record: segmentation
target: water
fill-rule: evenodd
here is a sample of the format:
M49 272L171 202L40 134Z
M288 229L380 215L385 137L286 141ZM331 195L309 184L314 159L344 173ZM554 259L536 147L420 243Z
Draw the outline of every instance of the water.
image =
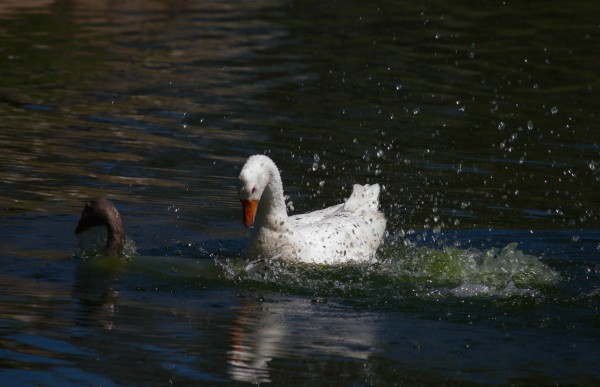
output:
M600 224L597 194L600 178L600 136L597 112L599 11L594 3L490 3L480 9L466 2L430 2L423 4L304 2L47 2L4 2L0 7L0 166L0 375L7 384L66 385L114 385L341 384L366 385L563 384L590 385L599 384ZM248 155L267 152L277 162L295 214L341 202L355 183L380 183L389 232L376 264L320 267L269 262L250 264L242 257L246 237L235 187L239 171ZM88 257L104 235L98 230L77 240L73 231L86 198L103 195L112 198L124 217L132 259L121 261Z

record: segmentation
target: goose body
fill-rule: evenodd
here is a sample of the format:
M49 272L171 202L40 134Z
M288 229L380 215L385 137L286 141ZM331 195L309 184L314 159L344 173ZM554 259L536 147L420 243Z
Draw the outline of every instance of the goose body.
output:
M256 155L249 158L240 173L240 184L239 195L243 206L244 224L252 229L247 254L250 259L269 258L279 258L310 263L336 264L354 261L368 261L373 259L385 233L386 219L379 209L379 185L354 185L352 194L344 203L324 209L300 215L288 216L284 198L282 183L279 170L275 164L268 156Z

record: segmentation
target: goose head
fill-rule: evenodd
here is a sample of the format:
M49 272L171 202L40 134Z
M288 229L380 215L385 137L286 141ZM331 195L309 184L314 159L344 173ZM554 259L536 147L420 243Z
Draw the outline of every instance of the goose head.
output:
M121 254L124 246L125 238L123 223L120 215L118 211L111 201L105 198L96 198L88 201L84 207L81 217L74 232L78 235L93 227L100 226L105 226L107 230L106 254L110 256L117 256Z
M239 196L243 209L243 222L245 226L249 228L253 227L258 207L259 202L262 197L265 190L273 178L273 174L278 172L277 168L271 159L263 155L254 155L249 158L239 174Z

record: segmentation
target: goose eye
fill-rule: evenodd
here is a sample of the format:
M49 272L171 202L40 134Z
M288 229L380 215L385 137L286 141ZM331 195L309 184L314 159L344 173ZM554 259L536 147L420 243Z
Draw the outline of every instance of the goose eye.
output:
M252 194L254 194L256 190L256 187L253 187L251 191Z

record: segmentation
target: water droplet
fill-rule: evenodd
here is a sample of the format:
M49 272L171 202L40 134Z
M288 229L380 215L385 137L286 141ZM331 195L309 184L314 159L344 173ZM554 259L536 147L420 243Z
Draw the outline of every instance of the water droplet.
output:
M312 164L312 171L316 171L317 170L319 166L318 163L317 164L316 162Z
M315 153L313 156L314 161L317 163L321 160L320 159L319 155Z
M325 180L324 182L323 180L319 182L319 186L322 187L325 185Z
M399 91L403 88L403 85L401 84L396 84L396 90Z
M419 114L420 110L420 107L416 107L414 108L413 109L413 114L415 115Z
M530 129L530 131L534 129L534 125L532 121L530 119L527 123L527 127L529 131Z
M506 126L504 122L500 122L498 125L498 130L504 130Z
M556 114L558 112L558 108L555 106L553 106L550 110L551 114Z
M383 157L384 153L385 152L381 149L379 149L376 154L378 158L379 157Z

